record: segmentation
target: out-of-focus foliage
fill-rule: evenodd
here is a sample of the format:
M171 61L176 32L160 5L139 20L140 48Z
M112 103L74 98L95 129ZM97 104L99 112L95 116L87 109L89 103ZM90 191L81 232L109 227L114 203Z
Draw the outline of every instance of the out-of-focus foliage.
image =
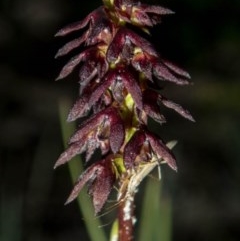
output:
M239 120L240 99L239 95L240 85L240 32L240 2L236 0L229 1L223 0L180 0L152 0L147 2L163 5L173 10L177 13L164 19L162 24L152 30L155 45L165 58L181 65L191 73L195 85L181 89L166 85L164 92L173 99L190 109L197 122L192 125L171 112L167 113L168 125L158 129L166 141L178 138L178 144L174 150L177 157L179 170L177 174L173 174L163 167L162 174L162 196L171 196L173 221L172 240L217 241L238 241L240 216L239 200L240 178L240 131ZM81 237L81 240L89 240L76 203L64 208L63 204L71 186L69 175L65 167L53 172L52 167L59 154L63 149L58 118L58 100L66 96L71 98L75 84L69 84L70 80L55 83L54 80L66 59L55 61L54 55L63 42L53 38L54 33L65 24L80 19L97 6L101 4L100 0L81 2L83 1L51 0L1 0L0 6L0 157L0 239L5 241L72 240ZM111 214L103 218L105 224L112 223ZM72 100L78 95L76 90ZM140 201L142 193L138 193ZM151 128L156 128L154 122Z

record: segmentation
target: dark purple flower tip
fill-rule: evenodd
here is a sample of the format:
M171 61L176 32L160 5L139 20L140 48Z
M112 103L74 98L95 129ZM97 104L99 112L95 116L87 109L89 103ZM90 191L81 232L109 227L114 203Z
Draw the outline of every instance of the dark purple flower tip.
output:
M148 89L143 92L143 109L145 113L142 112L138 114L143 118L140 119L144 120L145 125L147 120L143 119L144 115L145 114L149 116L161 124L165 122L166 122L165 117L159 113L159 104L161 104L161 103L168 108L175 110L176 112L185 118L191 121L195 122L194 118L193 117L188 110L185 109L180 105L172 101L161 95L157 92L153 90L149 89Z
M99 83L95 83L94 87L94 83L91 83L84 88L83 87L83 92L81 97L79 99L74 105L70 112L68 117L68 121L73 121L77 119L78 118L82 117L98 102L101 97L104 97L105 93L115 79L115 75L112 70L112 72L108 73L101 81L96 80L94 81Z
M115 62L122 51L123 48L126 41L125 36L122 32L120 29L114 37L109 47L108 48L106 56L109 63L110 62Z
M162 124L166 122L166 120L164 116L160 113L160 109L158 103L159 98L159 94L152 90L148 89L143 92L143 109L144 111L139 113L141 118L146 125L147 123L147 116L149 116L159 123Z
M103 13L104 15L103 9L104 8L100 7L99 8L95 10L89 14L88 14L86 18L81 21L76 22L69 25L63 28L56 33L55 36L64 36L70 33L81 29L85 27L90 23L92 24L90 25L95 25L96 23L99 19L99 17L102 17Z
M75 156L82 153L85 149L86 147L86 143L82 143L81 141L77 142L76 142L69 146L60 156L56 162L54 166L54 169L61 165L65 164L66 163L70 160Z
M109 151L110 147L108 138L110 134L109 134L111 127L110 129L109 124L107 121L103 121L100 125L99 127L93 126L93 129L89 130L85 130L85 135L83 130L82 132L83 136L76 141L75 141L69 144L69 147L61 154L54 167L55 168L59 166L64 164L69 161L75 156L84 152L86 152L86 154L85 161L88 162L95 151L98 147L102 151L102 155L107 153Z
M89 34L87 39L86 40L86 44L87 46L92 45L94 45L101 42L107 44L111 41L112 37L112 23L102 14L98 20L93 24L91 26L89 30Z
M87 54L85 59L85 62L81 68L79 72L80 84L86 86L88 82L92 80L97 74L98 78L102 78L108 70L109 65L106 59L105 53L101 50L104 46L104 45L99 44L96 46L91 48Z
M115 62L118 58L124 48L125 45L127 44L132 47L133 46L140 48L143 51L153 56L158 56L157 52L156 51L149 42L132 31L126 28L122 27L118 31L111 43L108 49L107 54L107 60L110 62Z
M94 182L93 182L92 186L89 190L89 191L92 195L93 199L93 203L95 211L95 215L101 211L103 207L106 202L111 191L114 183L115 181L115 175L110 168L105 168L104 171L100 172L98 176Z
M81 67L79 75L81 83L82 82L86 85L90 80L94 78L97 73L99 78L100 78L107 72L108 68L108 64L103 53L101 49L103 46L99 44L99 45L92 47L89 48L77 55L71 58L69 62L63 67L59 75L56 80L62 79L68 76L76 67L78 65L83 61L85 62L83 66Z
M56 79L57 80L62 79L68 76L80 62L85 60L90 50L89 48L88 50L86 50L79 54L71 58L69 62L63 67L59 75Z
M127 170L128 169L132 169L135 165L136 164L135 161L138 155L139 155L142 148L143 144L145 140L145 135L144 131L140 130L134 133L134 134L126 145L124 149L124 155L123 153L124 160L124 164Z
M70 122L71 122L81 117L83 117L87 114L90 109L90 107L88 103L89 98L90 94L91 93L85 93L79 98L71 109L68 115L67 121Z
M137 108L141 110L142 110L143 106L142 101L142 92L136 79L132 74L130 70L128 70L122 69L120 74L120 78L122 81L125 87L131 95L134 101Z
M114 153L118 152L124 140L125 134L125 132L122 120L116 109L112 107L109 107L105 109L96 114L90 119L81 125L79 130L70 138L69 144L71 144L79 141L84 142L82 143L87 142L87 141L89 137L92 133L97 133L97 136L101 136L101 133L106 129L104 128L109 128L110 130L109 138L110 142L110 145L113 152Z
M162 104L168 108L175 110L176 112L185 118L193 122L195 122L195 120L188 110L185 109L180 105L160 95L159 94L159 99Z
M172 72L165 66L162 63L158 62L153 65L153 72L156 77L157 78L163 81L167 81L172 82L178 85L188 85L189 83L189 81L187 79L179 78L174 75L174 73L170 73Z
M111 83L112 80L109 78L105 78L101 81L97 83L92 83L83 88L83 92L70 111L67 120L69 122L73 121L86 115L95 103L97 106L96 102L98 102L100 98L106 99L107 97L105 93L104 93ZM108 105L110 105L111 101L111 97L109 101L108 99Z
M89 119L88 119L83 123L81 124L79 128L71 138L70 137L69 144L79 141L83 139L87 140L89 133L93 132L94 131L96 132L101 125L106 125L107 123L109 112L110 111L108 107L107 109L105 109L96 114Z
M102 77L105 73L107 71L108 65L107 61L105 59L105 54L101 50L104 44L108 44L112 37L112 24L106 17L105 10L104 12L102 7L89 14L83 21L76 23L61 30L57 34L58 36L62 36L74 31L78 30L84 27L90 22L89 30L84 33L82 37L73 40L62 47L57 53L55 57L63 56L79 46L85 41L85 45L95 45L94 47L84 51L71 59L64 67L56 80L64 78L71 73L76 66L82 61L86 61L88 58L88 63L81 69L80 74L80 79L84 80L88 78L91 73L96 69L99 77Z
M110 71L101 79L96 80L96 86L92 89L91 94L89 100L89 105L91 106L96 103L99 99L113 83L116 81L117 77L117 71L113 70L111 71Z
M137 51L133 56L131 60L131 64L137 71L141 72L145 75L147 79L153 82L152 74L159 80L172 82L179 85L188 85L189 83L190 75L185 71L170 62L166 60L162 60L160 57L152 56L147 53L142 51Z
M122 119L121 118L117 111L115 109L115 113L112 113L110 121L110 135L109 137L111 149L113 153L117 153L120 149L124 141L125 135L125 131Z
M93 203L95 211L95 215L96 214L100 212L108 197L112 189L113 185L115 181L115 175L113 171L112 166L111 159L107 158L109 159L104 159L92 165L84 171L84 173L80 176L73 189L65 204L69 204L71 202L76 198L83 187L87 182L89 185L88 190L93 199Z
M96 114L106 108L110 106L114 103L113 101L113 97L110 90L108 88L106 91L94 105L92 106L93 114Z
M86 162L88 162L98 147L99 148L101 149L102 155L106 154L110 149L109 141L108 138L110 130L110 127L105 123L103 123L102 126L97 129L96 129L84 136L78 141L71 143L69 146L59 158L56 163L54 168L55 168L69 161L75 156L82 153L86 152L85 159ZM106 134L106 132L108 136L104 138Z
M60 48L55 56L55 58L57 58L61 56L63 56L67 54L74 49L80 46L86 39L88 35L87 34L86 32L85 34L84 34L80 37L71 41L66 44L61 48Z
M164 144L164 142L149 132L145 132L146 137L149 142L152 149L154 156L155 154L160 162L165 161L173 170L177 171L177 167L175 158L173 154L169 148Z
M139 26L147 26L152 27L154 24L152 20L154 19L148 16L147 12L141 10L143 9L137 8L135 7L133 14L132 12L131 21L132 23Z
M144 11L150 14L163 15L173 14L175 13L171 10L160 6L153 5L141 4L139 8L143 10L141 11Z
M163 64L168 67L171 71L180 76L187 79L191 79L191 77L188 72L185 71L169 61L164 59L163 61L162 59Z
M177 168L175 158L173 154L169 148L164 144L162 140L159 139L148 131L144 130L138 130L132 137L126 145L124 149L124 163L127 169L131 169L132 168L136 165L139 160L140 162L147 161L151 161L152 157L155 155L160 163L164 161L174 170L177 171Z

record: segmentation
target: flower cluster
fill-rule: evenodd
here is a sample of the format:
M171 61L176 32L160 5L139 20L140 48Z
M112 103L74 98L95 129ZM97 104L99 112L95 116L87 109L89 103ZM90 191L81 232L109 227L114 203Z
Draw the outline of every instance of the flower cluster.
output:
M157 6L153 6L130 0L103 0L103 5L89 14L84 20L74 23L60 30L55 36L64 36L73 32L85 29L84 33L80 37L69 42L58 51L56 57L62 56L84 44L84 50L75 56L64 66L57 79L62 79L69 75L75 68L79 68L80 96L70 111L67 121L73 121L84 116L88 117L80 126L70 139L69 146L56 162L55 167L64 164L77 154L86 153L86 163L90 160L95 151L99 149L102 155L100 160L89 166L80 176L67 202L68 203L75 199L83 186L87 183L89 188L89 193L92 197L96 214L102 209L116 180L128 173L134 172L140 164L148 163L154 160L165 161L172 169L177 170L175 158L172 152L159 137L149 131L147 127L149 117L162 124L166 121L159 109L161 105L174 110L187 119L194 121L189 112L160 94L160 81L166 81L181 85L189 84L189 74L168 61L161 58L150 42L133 31L131 25L135 26L148 33L148 28L160 22L162 16L173 13L171 10Z

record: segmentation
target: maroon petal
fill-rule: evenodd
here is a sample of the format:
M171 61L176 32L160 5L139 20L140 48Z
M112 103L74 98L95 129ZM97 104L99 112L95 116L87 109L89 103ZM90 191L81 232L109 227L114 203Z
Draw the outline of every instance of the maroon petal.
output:
M95 211L95 214L99 213L106 202L111 191L114 183L115 181L115 176L113 172L111 167L112 165L110 161L111 160L104 160L102 163L103 167L98 170L96 179L94 181L91 185L89 189L89 193L92 195L93 199L93 203Z
M100 125L101 125L104 120L106 117L106 115L109 110L108 108L96 114L92 117L83 123L80 127L78 131L70 138L69 143L70 144L78 141L84 138L88 135L88 133L94 130Z
M74 31L75 31L79 30L83 28L88 24L90 20L96 16L96 14L98 14L101 10L102 12L102 7L99 8L90 13L84 20L73 23L63 28L59 31L57 32L55 36L64 36Z
M130 169L134 167L134 162L136 158L140 153L142 146L145 140L145 135L143 131L137 131L131 138L127 144L126 145L124 149L124 164L126 168L126 169Z
M114 110L110 116L110 135L109 137L111 149L114 152L112 153L117 153L121 147L123 143L125 135L125 131L122 119L121 118L117 111L118 110Z
M79 178L74 187L66 202L65 201L65 205L70 203L71 202L76 198L83 187L86 183L90 181L90 182L94 180L96 177L100 168L102 168L101 165L95 164L86 169L83 173Z
M185 109L180 105L176 103L165 98L166 97L161 97L160 99L164 106L168 107L169 108L174 110L182 116L191 121L195 122L194 118L192 116L189 111Z
M99 78L103 77L106 72L107 72L108 68L108 63L106 60L105 55L104 57L98 47L93 47L89 49L84 60L87 60L81 68L79 73L79 77L82 83L88 83L97 73Z
M91 86L84 88L84 92L80 98L74 105L70 112L68 117L68 121L73 121L85 115L91 108L100 98L115 79L115 76L113 72L111 72L101 81L94 87L96 88L91 89Z
M109 62L115 62L120 54L123 48L125 41L125 36L120 29L116 34L108 48L106 56L107 56L108 63Z
M124 85L131 95L137 107L141 110L142 110L143 106L142 101L142 93L140 88L136 80L132 75L130 72L131 71L125 71L124 69L124 73L123 71L120 76L122 80Z
M79 99L74 105L70 111L67 120L69 122L71 122L77 119L86 115L90 108L88 102L89 98L89 94L82 95Z
M151 27L159 22L160 22L160 11L158 11L157 6L152 6L144 4L140 4L140 5L135 7L135 9L137 10L133 11L132 15L133 19L137 19L138 24L145 26L149 26Z
M112 189L113 185L115 181L115 176L113 171L112 168L111 160L109 159L105 159L103 160L98 162L89 167L79 178L76 184L75 185L73 190L70 195L65 204L67 204L71 202L76 198L83 187L87 182L89 185L89 193L93 198L93 203L95 211L95 215L96 214L101 211L101 210L107 199Z
M141 8L144 9L145 12L158 14L159 15L164 15L173 14L174 12L172 10L158 6L154 5L149 5L141 4Z
M155 154L159 159L160 162L161 160L162 158L173 170L177 171L176 161L174 156L169 148L164 144L162 140L158 139L153 135L149 132L145 134L150 144L152 149Z
M94 62L90 60L88 60L88 61L84 63L84 64L81 68L79 72L80 84L84 84L85 85L95 77L97 73L97 70L95 62Z
M156 77L161 80L166 81L164 80L169 81L179 85L186 85L190 83L186 80L175 77L166 67L159 63L158 63L153 66L153 72Z
M84 60L86 53L86 51L82 52L82 53L75 56L64 66L56 80L62 79L69 75L79 63L83 60Z
M100 82L92 91L89 101L89 106L92 106L95 102L99 100L99 99L110 85L114 82L116 78L116 74L115 71L112 71L104 77Z
M143 51L149 54L157 57L158 55L156 51L152 46L150 42L149 42L132 31L123 27L119 30L118 31L110 45L108 50L107 53L107 58L109 62L113 62L116 61L120 53L122 52L123 48L123 47L126 42L131 43L136 46L142 49L142 51Z
M92 193L93 198L93 202L95 213L95 215L99 213L102 209L107 200L110 193L112 189L112 185L113 185L111 180L107 178L99 180L98 178L94 183L93 186L93 191L92 189L93 195Z
M114 108L110 106L99 112L93 116L89 119L85 121L70 139L69 142L69 144L76 142L85 138L86 139L90 132L95 132L97 128L99 128L108 120L112 121L114 125L115 120L115 116L117 119L118 117L117 111Z
M58 167L59 166L64 164L70 160L75 156L78 154L80 154L84 151L85 147L84 143L80 141L78 142L76 142L69 146L60 156L54 166L54 169Z
M156 121L160 123L161 124L165 122L166 122L166 120L164 116L160 113L158 104L157 103L159 98L159 94L157 92L150 90L145 90L143 94L143 108L147 115L148 115Z
M55 57L56 58L60 56L66 55L68 53L74 49L78 47L86 40L87 36L87 31L84 35L79 38L73 40L66 44L61 48L58 51Z
M164 65L168 67L170 70L179 75L188 79L189 79L191 78L189 74L190 73L188 73L175 65L172 63L166 60L163 60Z

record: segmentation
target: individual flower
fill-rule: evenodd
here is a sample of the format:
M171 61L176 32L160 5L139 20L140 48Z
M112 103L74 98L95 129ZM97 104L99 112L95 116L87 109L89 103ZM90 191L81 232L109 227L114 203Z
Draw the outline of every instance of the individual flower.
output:
M76 183L72 191L65 204L67 204L74 200L78 195L81 190L86 183L88 184L88 193L92 196L95 213L97 213L101 210L107 199L111 191L112 187L115 181L115 175L111 167L111 160L109 157L108 159L104 159L95 163L85 170L79 178Z
M103 154L107 153L111 148L112 153L117 153L121 147L124 140L124 135L125 135L123 123L121 118L116 109L112 107L109 107L99 112L91 118L84 122L70 139L69 142L69 146L64 153L60 156L55 165L56 167L65 163L72 159L76 155L87 151L87 155L86 162L90 159L92 155L97 148L100 148Z
M127 144L124 149L124 163L127 169L130 169L134 167L134 165L138 165L142 163L143 161L146 162L150 162L153 158L153 154L161 163L161 160L164 160L172 169L176 171L177 169L175 158L170 149L166 146L164 142L148 131L144 130L139 130L134 133L134 134L130 140Z

